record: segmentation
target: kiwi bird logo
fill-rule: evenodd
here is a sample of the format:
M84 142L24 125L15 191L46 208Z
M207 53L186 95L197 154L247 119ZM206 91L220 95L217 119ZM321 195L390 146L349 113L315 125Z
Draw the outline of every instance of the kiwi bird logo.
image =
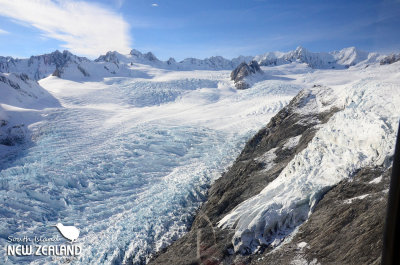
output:
M67 239L71 241L71 243L72 243L78 239L80 232L75 226L64 226L63 224L59 223L55 224L57 225L53 225L53 227L56 227L62 236Z

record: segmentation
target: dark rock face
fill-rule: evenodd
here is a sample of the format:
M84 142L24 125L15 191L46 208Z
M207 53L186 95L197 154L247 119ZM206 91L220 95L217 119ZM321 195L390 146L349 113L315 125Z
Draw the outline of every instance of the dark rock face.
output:
M149 52L145 54L144 53L144 58L145 58L150 61L155 62L155 61L159 61L158 59L153 53Z
M77 68L85 77L89 77L90 75L82 66L78 65Z
M252 60L249 64L243 62L236 68L232 71L231 76L231 80L233 80L237 89L246 89L250 87L248 83L246 83L244 79L249 76L258 73L262 73L262 71L257 61Z
M8 78L4 76L0 76L0 82L4 83L17 90L20 90L20 88L19 84L14 82Z
M23 124L11 126L7 126L8 122L4 120L0 120L0 145L12 146L24 143L25 137L27 133L27 130Z
M0 82L1 82L17 90L20 90L21 93L30 94L26 91L22 91L20 85L16 82L13 81L9 78L3 75L0 75ZM29 82L27 81L30 81L29 77L25 74L23 73L19 74L14 73L10 74L10 75L20 80L29 85Z
M317 129L316 125L327 122L332 115L340 109L333 106L329 111L313 115L300 113L298 109L312 102L313 94L309 91L302 91L270 121L266 127L262 129L251 139L247 143L242 152L229 170L225 173L214 183L209 191L207 202L202 206L195 219L189 232L153 259L149 264L248 264L251 260L251 256L242 257L233 253L232 239L234 231L228 230L222 230L217 227L217 223L236 206L245 200L259 193L265 186L276 178L294 156L305 148L314 136ZM263 154L273 150L276 156L271 167L259 159ZM296 146L290 148L284 147L289 139L296 136L301 138Z
M363 168L354 176L352 181L344 180L324 195L323 199L319 202L309 220L300 227L298 232L290 242L274 252L253 256L249 264L290 264L294 260L299 260L304 262L316 264L380 264L384 224L391 169L385 170L382 166L373 168Z
M380 65L385 65L394 63L400 61L400 54L396 55L397 54L391 54L380 61Z
M63 73L63 71L61 69L57 68L56 69L53 73L52 76L55 76L61 78Z
M309 107L315 97L315 90L303 90L262 129L248 142L241 153L228 171L221 176L212 186L208 194L208 199L198 212L189 232L154 258L149 264L250 264L254 265L275 264L380 264L383 230L391 169L381 166L360 168L350 179L343 180L325 193L306 222L299 226L292 239L272 251L271 246L263 246L257 254L243 256L234 252L232 242L234 231L229 229L223 230L217 227L217 223L236 206L245 200L257 194L269 183L274 180L293 157L307 146L319 128L318 124L326 123L339 109L333 104L328 111L309 113L298 111L304 107ZM273 163L269 165L259 157L272 151L276 154ZM292 137L300 137L296 145L288 148L286 144ZM312 89L327 89L317 86Z

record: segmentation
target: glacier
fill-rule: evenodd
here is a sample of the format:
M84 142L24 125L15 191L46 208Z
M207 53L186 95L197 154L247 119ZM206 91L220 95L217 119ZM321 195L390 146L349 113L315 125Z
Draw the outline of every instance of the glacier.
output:
M108 77L101 81L74 81L51 76L40 80L38 84L56 99L59 105L50 105L33 111L41 118L24 121L28 126L32 143L20 146L20 153L13 160L3 163L1 172L0 198L2 202L0 243L5 245L8 235L46 236L51 237L56 232L48 226L59 222L77 227L82 231L78 243L83 246L82 254L72 261L77 264L113 264L123 262L142 264L148 261L152 254L168 245L186 232L195 212L204 200L209 186L235 158L248 138L304 87L300 84L288 84L278 80L271 80L251 90L237 91L229 79L230 71L199 70L179 72L141 65L146 77ZM8 264L26 263L39 264L64 261L53 257L18 257L6 256L2 251L3 263ZM6 114L10 112L7 104L1 104Z
M187 232L196 211L206 198L208 188L235 159L248 139L302 90L316 95L310 107L302 110L311 114L333 106L343 109L321 127L317 136L304 151L297 155L277 179L256 196L244 202L221 220L220 227L236 229L234 245L236 251L247 250L252 253L263 243L273 242L277 236L265 237L272 225L284 233L288 222L293 228L305 221L321 193L363 165L386 163L390 160L400 105L398 79L399 63L380 66L378 54L366 54L352 48L328 54L311 53L302 48L287 53L272 53L256 57L262 64L263 74L254 79L250 89L238 91L230 79L230 70L241 62L255 57L243 57L232 60L214 57L205 60L189 59L179 62L171 59L164 63L150 53L144 54L134 50L127 56L111 52L92 61L65 52L25 59L0 58L1 75L10 79L35 97L30 97L5 83L1 83L0 118L6 120L11 126L23 123L27 129L28 142L0 148L0 153L13 154L10 159L0 159L0 199L2 207L0 214L0 243L5 246L8 235L53 236L55 232L49 226L59 222L77 227L82 231L78 243L83 246L83 254L67 262L74 264L117 264L122 263L145 264L155 252L167 246ZM1 264L54 264L67 261L62 258L40 257L10 257L0 248ZM273 164L274 153L259 158ZM17 75L26 71L30 81L25 82ZM295 138L288 141L287 148L295 146L299 139ZM369 136L371 131L383 138L373 141ZM331 89L323 92L315 84L327 86ZM287 215L293 216L292 223L287 221ZM58 76L51 75L58 68ZM327 66L337 65L334 70ZM358 141L355 136L363 136Z

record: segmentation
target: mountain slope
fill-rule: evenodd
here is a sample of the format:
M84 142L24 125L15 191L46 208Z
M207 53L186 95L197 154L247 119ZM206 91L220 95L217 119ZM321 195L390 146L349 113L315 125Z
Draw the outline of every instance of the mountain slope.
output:
M357 259L372 263L378 260L381 246L377 237L382 234L382 217L384 213L387 181L392 160L400 110L400 89L397 72L400 64L382 67L376 66L368 72L369 78L351 79L344 85L339 76L320 77L320 82L332 83L332 87L316 86L302 91L263 128L249 141L233 165L214 183L209 192L207 201L199 211L189 233L157 256L150 264L275 264L276 260L281 264L315 264L320 261L325 265L340 260L340 264L357 264ZM357 247L350 247L356 243L350 239L357 241ZM375 248L371 251L371 241ZM332 241L339 245L335 248Z
M153 67L169 70L180 70L184 71L195 70L231 70L235 68L243 62L248 63L253 60L257 61L261 66L276 66L296 62L305 64L312 68L319 69L341 69L360 64L363 65L379 62L383 57L375 53L369 53L360 51L354 47L346 48L338 52L322 53L314 53L309 51L302 47L298 47L296 50L285 53L279 52L271 52L253 57L251 56L240 56L231 60L218 56L203 59L187 58L179 62L172 58L166 61L159 60L153 53L149 52L144 54L134 49L126 56L115 51L111 51L93 61L83 57L76 56L67 51L60 52L56 51L52 53L36 56L32 56L28 59L15 59L11 57L0 57L0 72L9 73L25 73L30 79L39 80L53 74L58 77L73 80L101 80L102 78L118 76L123 77L138 77L149 78L144 72L139 70L141 65L147 65Z
M40 111L46 108L59 107L59 102L47 91L40 86L36 81L32 80L25 74L16 74L0 73L0 159L0 165L4 164L4 160L13 158L13 153L17 152L18 147L28 141L29 129L30 125L41 120Z
M52 53L36 56L32 56L28 59L15 59L11 57L0 57L0 72L9 73L24 73L31 79L37 80L41 79L50 75L57 69L65 67L68 64L73 64L78 65L83 62L87 62L91 61L83 57L78 57L67 51L62 52L61 54L58 50Z
M387 199L391 170L384 167L366 167L361 169L352 177L352 181L344 180L325 194L306 223L299 227L298 231L290 241L274 251L269 253L254 255L248 263L253 265L272 264L370 264L379 265L381 261L384 223L387 205Z
M375 53L369 53L361 51L353 47L345 48L340 51L336 51L327 53L319 52L321 53L313 53L302 47L298 47L296 50L285 53L279 52L272 52L257 56L254 59L258 61L261 66L273 66L291 63L294 62L306 63L309 67L317 69L341 69L356 65L361 63L365 65L369 63L376 63L383 57Z

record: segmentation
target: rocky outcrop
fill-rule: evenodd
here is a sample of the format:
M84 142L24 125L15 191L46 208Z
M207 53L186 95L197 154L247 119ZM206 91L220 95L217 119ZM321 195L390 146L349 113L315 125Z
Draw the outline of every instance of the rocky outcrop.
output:
M12 146L17 145L24 143L26 135L27 135L27 130L24 124L20 124L11 126L9 126L8 121L4 120L0 120L0 145Z
M278 243L278 248L272 243L260 245L255 252L244 254L234 249L235 227L220 228L220 221L245 201L260 193L266 186L277 178L297 154L308 148L323 123L327 123L336 112L341 111L339 101L328 100L331 91L329 87L316 86L302 91L269 122L270 123L247 142L241 153L233 164L210 188L207 201L199 210L189 232L155 257L149 264L255 264L259 265L274 264L380 264L383 231L391 167L390 155L382 165L370 165L359 168L348 175L344 176L343 180L324 190L304 223L298 225L287 233L280 234L285 240Z
M329 89L315 86L314 90L303 90L284 108L262 129L251 139L247 143L240 155L229 169L213 184L208 193L208 200L199 211L188 234L177 241L157 256L150 264L246 264L250 262L252 256L243 256L234 253L232 243L233 231L229 229L219 229L217 223L236 206L247 199L259 193L266 186L278 176L295 155L303 150L313 138L320 124L326 123L335 112L340 111L335 105L325 112L317 113L304 113L297 110L306 106L312 106L315 96L314 92L319 89ZM295 137L299 138L297 144L290 145L289 141ZM270 153L274 153L273 158L269 161L265 156Z
M400 54L392 54L384 58L380 61L380 65L385 65L394 63L400 61Z
M301 226L291 241L273 252L253 256L246 259L248 264L349 264L381 264L380 260L381 256L384 224L391 168L386 170L382 167L363 168L357 172L351 181L344 180L325 194L306 223Z
M231 76L231 80L233 80L237 89L246 89L250 87L250 83L246 82L246 78L250 76L258 73L262 73L262 71L259 65L256 60L255 62L254 60L248 64L244 62L241 63L237 68L232 71Z

